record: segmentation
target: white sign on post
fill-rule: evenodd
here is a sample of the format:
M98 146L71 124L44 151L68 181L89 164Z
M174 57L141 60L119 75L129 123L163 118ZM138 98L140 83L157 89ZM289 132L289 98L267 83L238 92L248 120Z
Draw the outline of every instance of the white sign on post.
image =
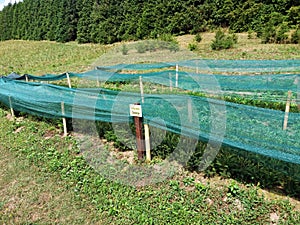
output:
M130 104L130 116L137 117L142 117L142 109L141 105Z

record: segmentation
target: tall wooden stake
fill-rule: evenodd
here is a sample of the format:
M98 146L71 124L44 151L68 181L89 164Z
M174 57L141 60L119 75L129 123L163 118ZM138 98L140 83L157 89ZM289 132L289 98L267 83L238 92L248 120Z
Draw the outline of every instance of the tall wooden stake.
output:
M189 122L192 122L192 102L190 97L188 100L188 116Z
M146 123L144 123L145 140L146 159L147 161L151 161L151 155L150 138L150 132L149 125ZM142 76L139 77L140 83L140 91L141 95L142 103L144 103L144 91L143 87Z
M288 91L288 95L286 105L284 120L283 126L283 130L286 130L287 128L288 122L288 118L290 109L290 105L292 92L290 91Z
M144 158L144 154L145 150L143 134L142 127L142 117L134 116L134 120L136 131L136 138L137 148L138 160L142 161ZM139 105L139 103L135 103L135 105Z
M144 103L144 92L142 80L142 76L139 76L140 87L140 91L141 95L142 103Z
M11 96L9 96L9 103L12 117L13 119L15 117L14 110L12 105Z
M66 73L68 85L70 89L71 87L71 82L70 78L69 73Z
M64 117L62 118L63 122L64 136L67 136L67 127L66 118ZM61 102L61 108L63 117L65 114L64 102Z
M178 88L178 70L179 72L178 64L176 64L176 76L175 87Z
M97 87L100 87L99 78L97 75Z
M172 85L172 80L171 73L169 73L169 77L170 85L169 84L170 88L171 93L173 88Z
M149 124L144 123L146 124L144 124L145 138L145 143L146 155L146 159L149 163L151 160L151 154L150 139L150 133Z
M27 83L28 81L28 75L26 73L25 77Z
M299 74L295 80L295 82L297 86L297 100L296 103L297 101L297 106L300 111L300 83L299 79L300 75Z

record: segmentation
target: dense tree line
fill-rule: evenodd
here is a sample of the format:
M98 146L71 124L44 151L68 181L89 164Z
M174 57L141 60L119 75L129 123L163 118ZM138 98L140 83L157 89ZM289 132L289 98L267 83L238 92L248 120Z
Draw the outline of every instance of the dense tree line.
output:
M149 38L156 38L163 34L171 34L175 35L186 34L193 34L219 27L228 27L235 32L246 32L250 30L262 34L266 26L283 26L294 29L300 22L300 0L167 0L151 0L145 1L135 0L25 0L24 1L6 6L0 13L0 40L16 39L37 40L49 40L61 42L67 42L76 40L80 43L92 42L97 43L112 43L123 40L135 40Z

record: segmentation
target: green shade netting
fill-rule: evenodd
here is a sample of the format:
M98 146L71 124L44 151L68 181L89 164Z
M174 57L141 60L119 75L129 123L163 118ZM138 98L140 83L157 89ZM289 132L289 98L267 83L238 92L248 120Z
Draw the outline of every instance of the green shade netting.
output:
M198 92L202 91L206 92L219 91L231 93L245 92L250 95L279 92L279 94L285 96L285 93L290 90L295 93L300 90L300 60L196 60L190 60L166 63L148 64L121 64L103 67L97 67L98 69L89 71L82 73L65 73L57 75L51 74L46 74L42 76L36 76L27 74L18 79L25 79L26 77L31 80L46 81L54 81L64 79L68 76L72 78L76 77L82 79L94 80L99 82L108 81L113 82L130 81L138 79L140 75L144 82L148 82L167 86L171 86L186 90ZM238 72L242 74L217 74L213 72ZM210 73L196 72L196 67ZM174 70L177 64L180 68L179 71ZM164 69L163 71L150 71L148 70ZM141 72L133 74L133 70ZM219 87L215 88L216 84Z
M208 140L219 141L226 145L278 159L292 163L300 164L300 113L289 113L288 130L282 130L284 112L280 111L260 108L242 105L206 98L183 95L170 95L146 94L142 104L144 119L152 126L169 131L202 140ZM9 107L13 107L15 110L29 113L44 117L57 118L64 117L76 119L81 119L110 122L115 123L127 123L133 121L129 114L129 104L142 101L140 94L102 89L71 89L53 85L11 80L2 78L0 81L0 101ZM61 102L64 102L65 112L63 115L61 108Z

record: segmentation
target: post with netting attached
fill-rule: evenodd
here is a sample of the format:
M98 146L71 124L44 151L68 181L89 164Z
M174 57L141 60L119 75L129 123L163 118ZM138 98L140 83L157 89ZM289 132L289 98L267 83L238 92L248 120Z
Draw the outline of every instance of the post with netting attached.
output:
M61 108L63 119L62 117L63 122L64 136L67 136L67 127L66 118L64 117L65 113L65 109L64 102L61 102Z
M179 68L178 64L176 64L176 72L175 83L175 87L178 88L178 78L179 74L178 76Z
M143 126L142 119L142 109L140 103L136 103L134 104L130 104L130 116L132 116L134 117L134 121L136 133L136 141L138 160L140 161L144 160L144 155L145 149L144 142L142 124Z
M144 125L145 145L146 157L146 159L149 163L151 160L151 156L150 139L150 134L149 123L148 125L145 121ZM139 77L140 85L140 91L141 95L142 103L144 103L144 91L142 79L142 76Z
M290 91L288 91L288 95L286 105L284 120L283 126L283 130L286 130L287 128L288 122L288 118L290 109L290 105L292 92Z
M172 84L173 86L172 81L172 76L170 72L169 75L169 86L171 93L173 89Z
M98 74L97 77L97 87L100 87L100 84Z
M11 96L9 96L9 102L11 113L12 118L16 117L15 116L14 111L12 104Z
M300 110L300 80L299 82L300 75L298 75L295 80L295 84L297 85L297 95L296 98L298 99L296 99L298 110Z
M71 83L70 77L68 72L67 74L66 72L67 80L69 88L72 88Z
M188 100L188 107L187 105L188 112L188 116L189 122L192 122L193 115L192 117L193 114L192 109L192 101L190 97Z

